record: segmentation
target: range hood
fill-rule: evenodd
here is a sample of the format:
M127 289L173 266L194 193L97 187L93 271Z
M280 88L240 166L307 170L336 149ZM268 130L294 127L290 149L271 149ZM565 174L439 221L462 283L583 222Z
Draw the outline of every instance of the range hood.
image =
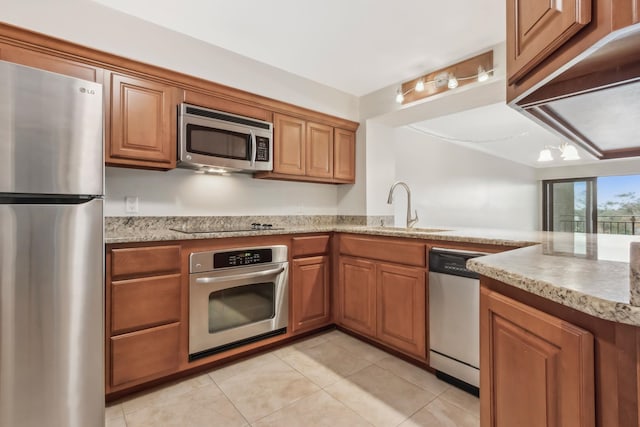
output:
M607 159L640 156L640 24L636 24L610 34L561 68L536 89L509 104L536 121L567 139L581 146L598 159Z

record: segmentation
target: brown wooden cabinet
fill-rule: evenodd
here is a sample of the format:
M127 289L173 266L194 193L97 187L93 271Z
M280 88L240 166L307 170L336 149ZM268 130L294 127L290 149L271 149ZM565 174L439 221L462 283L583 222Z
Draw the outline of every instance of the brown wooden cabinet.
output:
M331 264L328 254L330 247L330 235L316 235L312 236L293 237L291 250L293 259L292 263L291 276L290 308L291 330L295 333L316 329L331 323L331 305L330 294L331 274Z
M397 349L423 359L426 359L426 324L427 314L425 269L397 265L346 256L340 256L338 295L337 323L356 332L366 335Z
M274 114L274 159L273 172L279 174L303 176L306 172L306 123L304 120L280 114Z
M336 128L334 134L334 148L333 152L334 168L334 179L346 182L347 183L355 183L355 177L356 154L355 149L355 132L345 130Z
M60 74L95 82L102 83L103 75L103 69L62 56L57 56L27 49L7 44L0 43L0 60L11 62Z
M336 299L336 323L424 361L427 357L427 311L426 244L406 239L384 238L368 236L342 235L339 238L339 268Z
M342 326L374 338L376 334L376 281L375 262L367 260L341 256L339 263L339 294L337 299L340 305L337 311L337 322Z
M563 2L546 2L542 0L507 0L507 102L523 106L538 104L545 100L559 99L565 96L602 88L638 77L637 57L640 53L640 32L630 27L640 21L640 0L570 0ZM554 128L562 125L567 130L571 130L573 123L554 123L553 118L536 117ZM561 133L565 139L573 135Z
M570 0L563 2L552 2L541 0L507 0L507 58L508 84L514 84L533 68L541 62L571 38L591 20L591 6L592 0Z
M182 101L209 108L276 123L274 159L275 171L256 173L256 178L263 178L332 183L352 183L356 179L350 172L355 166L354 138L350 140L349 132L353 133L358 128L358 123L280 101L232 88L209 81L93 49L6 24L0 23L0 59L104 84L105 112L105 163L110 166L165 170L176 167L177 104ZM307 159L307 123L311 124L310 139L320 143L314 143ZM332 128L333 133L321 129L325 126ZM280 117L279 127L275 115ZM335 157L330 150L336 151Z
M426 355L426 316L427 308L426 299L425 270L389 264L381 263L377 265L376 291L377 295L376 337L381 340L407 352L420 356Z
M294 333L319 327L329 324L331 320L330 299L330 269L330 264L328 255L294 259L292 265L292 302L291 306L292 314L292 329Z
M262 172L254 175L258 178L275 179L329 183L355 183L355 133L350 131L286 115L275 113L274 118L274 161L273 172Z
M595 427L594 366L594 343L592 334L565 321L483 287L481 291L480 325L481 335L481 423L483 427L504 427L517 425L523 427L566 426Z
M105 160L107 165L157 169L173 169L176 164L176 142L177 88L158 82L114 72L107 72L105 77L105 101L106 119Z
M119 391L178 371L180 362L180 332L182 323L181 300L180 245L162 245L160 246L112 247L107 250L106 276L107 280L106 291L106 383L107 393Z
M334 129L330 126L309 122L306 124L306 175L312 177L328 178L329 179L333 178L333 174L334 166L333 162L334 158Z

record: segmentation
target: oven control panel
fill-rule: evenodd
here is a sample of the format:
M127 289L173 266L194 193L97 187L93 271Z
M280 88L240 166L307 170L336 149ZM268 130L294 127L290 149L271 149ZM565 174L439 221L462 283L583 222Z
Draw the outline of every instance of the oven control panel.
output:
M259 264L287 262L287 246L281 245L272 246L247 248L237 248L215 251L199 252L190 254L190 273L198 273L215 270L248 266Z
M222 268L242 266L272 262L272 253L271 249L248 249L248 250L220 252L214 254L214 268Z

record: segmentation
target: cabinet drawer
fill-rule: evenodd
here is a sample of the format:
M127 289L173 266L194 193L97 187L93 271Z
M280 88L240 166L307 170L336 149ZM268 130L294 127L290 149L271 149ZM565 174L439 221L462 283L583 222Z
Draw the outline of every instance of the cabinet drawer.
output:
M165 375L177 370L179 363L179 337L180 323L171 324L144 330L111 338L111 385L116 386L130 382Z
M161 246L132 248L112 249L111 273L112 278L176 273L180 273L180 246L175 245L171 246Z
M394 262L401 264L424 267L426 263L426 248L424 243L390 239L383 239L366 237L342 236L340 239L340 253L357 257Z
M111 329L113 335L153 326L180 321L180 275L143 278L112 282L111 305Z
M321 236L316 236L294 237L292 240L292 256L296 257L327 253L329 250L329 244L330 236L326 235Z

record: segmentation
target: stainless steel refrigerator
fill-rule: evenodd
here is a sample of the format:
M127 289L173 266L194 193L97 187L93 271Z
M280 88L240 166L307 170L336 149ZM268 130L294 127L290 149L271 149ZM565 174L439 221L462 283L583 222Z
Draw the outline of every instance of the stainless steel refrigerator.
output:
M0 427L104 427L104 369L103 190L104 186L102 88L99 84L0 61Z

